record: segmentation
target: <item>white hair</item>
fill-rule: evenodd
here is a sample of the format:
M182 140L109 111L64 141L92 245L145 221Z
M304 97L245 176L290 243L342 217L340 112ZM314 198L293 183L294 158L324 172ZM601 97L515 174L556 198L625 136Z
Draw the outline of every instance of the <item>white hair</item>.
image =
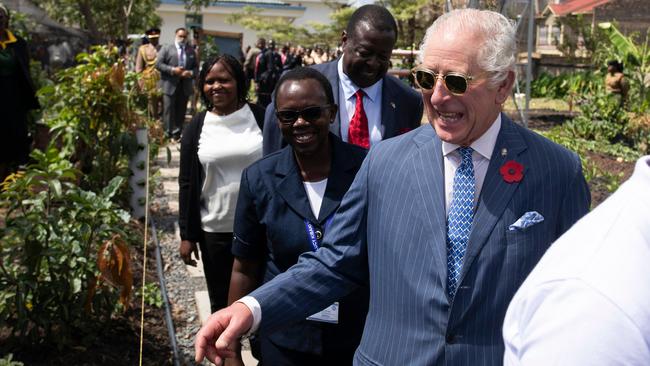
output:
M516 59L515 55L516 49L516 30L515 23L499 13L491 11L467 8L454 10L437 18L427 30L420 46L419 60L422 62L428 41L441 31L452 32L473 32L481 37L482 41L479 46L477 64L482 70L493 74L489 79L490 84L495 87L505 80L509 72L515 70Z

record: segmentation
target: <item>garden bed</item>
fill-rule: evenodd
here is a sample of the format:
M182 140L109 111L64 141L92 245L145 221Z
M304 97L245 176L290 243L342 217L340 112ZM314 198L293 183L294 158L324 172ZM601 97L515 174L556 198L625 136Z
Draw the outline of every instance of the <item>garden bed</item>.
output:
M131 301L131 307L126 312L115 315L100 329L88 330L88 334L80 334L72 338L71 343L60 351L53 346L41 344L26 346L12 345L7 342L7 329L0 330L0 358L9 353L13 353L13 360L22 362L26 365L34 366L57 365L137 365L139 361L140 333L140 297L134 295ZM164 308L145 305L143 361L143 365L172 365L172 353L166 325L164 319ZM134 294L142 286L142 260L143 256L142 247L133 248ZM157 283L158 279L156 275L155 247L151 244L147 250L147 283Z

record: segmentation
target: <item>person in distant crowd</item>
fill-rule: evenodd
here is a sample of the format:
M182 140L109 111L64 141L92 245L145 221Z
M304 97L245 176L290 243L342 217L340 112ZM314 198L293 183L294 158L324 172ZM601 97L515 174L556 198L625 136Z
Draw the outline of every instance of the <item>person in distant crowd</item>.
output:
M301 67L303 63L304 50L301 45L296 47L291 47L290 49L289 56L287 60L283 66L283 70L288 71L286 70L291 70L298 67Z
M35 94L35 89L30 74L30 63L27 44L24 39L14 34L9 28L10 12L4 4L0 2L0 110L2 114L2 129L0 135L0 182L18 166L27 163L31 144L28 131L28 111L41 108Z
M311 55L311 59L312 59L314 64L320 64L324 63L328 61L327 56L327 55L320 46L316 46L312 51Z
M323 234L328 228L328 224L353 180L366 155L365 149L345 143L328 131L337 109L330 84L322 74L312 68L297 68L284 74L277 85L275 102L281 131L290 144L279 153L261 159L243 171L235 218L233 247L234 261L229 297L229 302L234 302L296 263L300 254L318 250ZM329 313L322 312L300 321L289 328L258 337L255 341L259 344L261 365L351 365L354 352L360 341L368 303L367 288L361 288L327 309ZM312 132L315 137L305 140L302 136Z
M195 339L196 362L206 355L214 362L233 355L232 348L245 332L266 334L310 315L363 285L369 285L370 301L363 336L354 358L354 365L380 366L405 365L502 366L505 352L502 334L503 319L512 296L551 244L589 210L590 198L578 155L513 122L501 111L515 81L516 53L516 27L508 18L496 12L474 9L457 9L438 17L427 31L420 50L422 64L413 71L421 92L429 124L373 146L340 205L317 252L303 254L297 264L227 308L212 314ZM366 20L359 26L367 34L371 28ZM358 53L365 56L367 51L359 46Z
M337 60L319 65L312 66L325 75L333 87L335 100L340 107L330 130L344 141L367 148L381 141L401 134L416 128L421 124L423 105L421 95L394 77L387 74L389 60L398 35L396 23L389 11L377 5L368 5L359 8L355 11L342 35L343 55ZM272 103L265 114L264 153L266 155L275 151L286 145L277 126L277 121Z
M140 46L137 52L135 66L135 71L140 74L140 78L138 82L140 89L148 98L148 112L151 118L157 119L160 115L160 106L162 94L160 90L160 72L156 67L157 55L161 47L159 43L160 33L160 29L156 28L151 28L145 32L148 43Z
M609 60L608 63L607 72L605 80L606 91L611 94L617 96L620 100L621 104L625 103L629 89L629 84L623 73L624 67L622 63L616 60Z
M282 47L279 53L281 58L282 64L283 66L287 63L288 59L290 56L290 50L291 46L289 42L286 42Z
M274 40L270 40L268 43L268 47L261 52L258 56L258 60L256 66L255 78L256 82L257 102L260 106L265 107L271 102L271 94L274 89L276 84L280 77L282 72L282 63L280 55L276 50L276 45Z
M198 71L198 58L193 48L188 44L187 40L188 34L185 28L178 28L175 32L175 43L163 46L159 51L156 66L161 73L161 84L163 95L163 119L166 135L169 138L178 141L181 136L188 100L192 94L193 90L193 80Z
M266 48L266 40L263 38L259 38L254 46L249 49L246 53L244 61L243 66L245 72L247 85L247 90L249 90L251 81L255 79L255 71L257 58L261 51Z
M195 266L196 262L192 257L198 258L197 242L200 246L212 312L227 306L227 297L233 260L231 249L234 215L242 170L261 157L262 126L264 109L256 105L247 103L244 72L238 60L231 55L223 54L204 63L199 76L199 88L206 111L196 114L192 119L182 137L179 176L179 222L181 241L179 250L181 259L188 265Z
M650 287L645 283L650 277L650 156L644 156L637 161L632 177L610 197L577 223L551 246L514 296L507 311L503 328L503 335L506 348L504 362L505 366L529 365L650 365Z
M303 59L303 66L309 66L314 65L314 60L312 56L312 52L313 52L312 48L309 48L309 47L305 49Z

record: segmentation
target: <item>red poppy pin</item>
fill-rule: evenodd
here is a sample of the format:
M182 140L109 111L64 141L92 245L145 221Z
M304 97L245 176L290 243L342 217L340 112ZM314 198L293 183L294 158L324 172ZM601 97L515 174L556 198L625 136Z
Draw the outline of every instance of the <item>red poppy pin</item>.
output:
M500 172L505 182L510 183L520 182L522 180L524 167L523 165L513 160L510 160L500 167Z

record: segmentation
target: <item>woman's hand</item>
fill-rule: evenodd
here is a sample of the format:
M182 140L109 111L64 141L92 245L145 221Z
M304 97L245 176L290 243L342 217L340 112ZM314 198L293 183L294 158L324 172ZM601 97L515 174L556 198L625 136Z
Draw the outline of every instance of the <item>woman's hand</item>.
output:
M199 252L196 243L188 240L182 240L179 250L181 258L186 265L192 266L196 267L197 262L195 261L200 259ZM191 254L193 253L196 260L192 259Z

